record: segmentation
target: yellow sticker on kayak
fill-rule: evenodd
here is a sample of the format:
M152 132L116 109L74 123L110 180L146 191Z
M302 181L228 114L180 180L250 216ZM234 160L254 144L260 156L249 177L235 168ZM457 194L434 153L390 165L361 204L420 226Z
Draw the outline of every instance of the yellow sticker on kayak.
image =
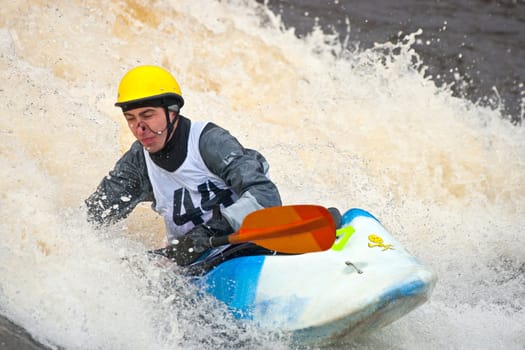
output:
M370 248L378 247L382 248L383 251L389 250L389 249L393 250L395 249L392 244L384 244L383 239L383 238L377 235L373 234L372 234L368 236L369 241L368 246Z
M341 251L344 247L349 239L355 231L355 229L351 226L347 226L337 230L336 233L337 241L333 244L332 249L336 251Z

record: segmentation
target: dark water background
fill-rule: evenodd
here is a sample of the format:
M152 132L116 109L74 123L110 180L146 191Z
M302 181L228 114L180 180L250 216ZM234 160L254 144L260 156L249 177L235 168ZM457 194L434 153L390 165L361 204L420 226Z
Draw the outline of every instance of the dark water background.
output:
M451 84L451 88L455 95L467 98L480 104L502 109L502 114L515 124L522 124L524 120L525 98L525 0L399 0L395 1L383 0L332 0L326 1L304 0L268 0L267 5L276 13L280 14L286 26L295 28L297 36L303 36L309 32L316 23L326 32L336 31L343 37L349 34L349 45L363 49L371 48L375 43L396 42L402 39L404 35L415 32L419 29L423 31L414 47L427 67L427 74L431 74L437 84ZM350 24L349 33L346 18Z

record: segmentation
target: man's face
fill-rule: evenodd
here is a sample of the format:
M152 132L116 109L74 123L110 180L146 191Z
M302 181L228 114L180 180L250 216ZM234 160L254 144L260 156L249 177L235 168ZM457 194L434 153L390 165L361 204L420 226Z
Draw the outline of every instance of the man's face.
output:
M150 153L155 153L161 150L164 146L166 138L167 127L167 123L164 109L161 107L141 107L123 112L131 131L136 138L146 149ZM170 119L173 118L173 113L170 112Z

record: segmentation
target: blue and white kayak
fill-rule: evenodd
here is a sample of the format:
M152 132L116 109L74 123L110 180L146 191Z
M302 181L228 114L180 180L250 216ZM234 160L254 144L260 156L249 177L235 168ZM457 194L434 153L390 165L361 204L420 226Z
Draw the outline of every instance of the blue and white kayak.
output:
M298 255L260 255L239 257L225 261L200 278L206 291L225 304L237 318L251 320L264 330L291 333L293 339L302 344L324 344L333 342L342 337L349 337L368 333L393 322L428 300L436 282L436 276L431 270L412 255L393 237L373 215L362 209L350 209L343 215L341 228L337 232L337 239L331 249L325 251Z

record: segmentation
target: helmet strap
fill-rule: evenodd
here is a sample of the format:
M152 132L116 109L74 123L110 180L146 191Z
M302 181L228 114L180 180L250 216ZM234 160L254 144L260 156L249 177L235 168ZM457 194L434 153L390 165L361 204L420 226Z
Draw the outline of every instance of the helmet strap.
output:
M166 114L167 128L167 132L163 148L166 147L170 137L174 130L174 126L177 121L179 117L178 108L172 108L175 106L164 106L165 116ZM171 111L175 112L175 116L173 120L174 121L170 121L170 111Z

